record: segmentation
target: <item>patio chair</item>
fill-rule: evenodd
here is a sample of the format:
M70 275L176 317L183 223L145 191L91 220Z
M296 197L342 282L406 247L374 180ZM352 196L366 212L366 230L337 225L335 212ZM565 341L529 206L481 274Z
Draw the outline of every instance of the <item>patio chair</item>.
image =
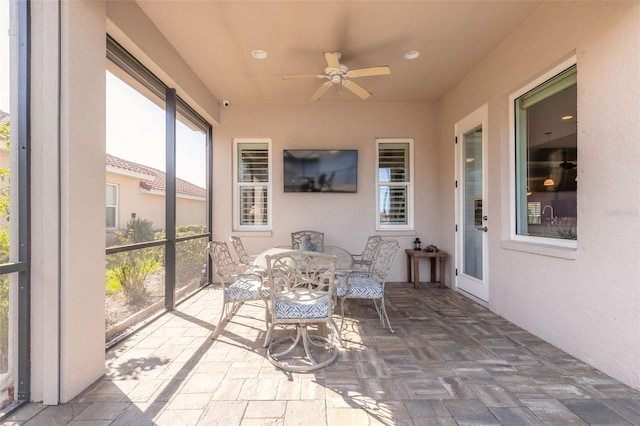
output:
M288 251L267 257L267 272L270 291L269 308L271 322L264 343L267 348L267 357L272 364L286 371L304 372L315 370L328 365L335 360L338 354L334 347L334 335L338 335L338 342L342 343L337 325L333 319L335 288L337 284L335 277L336 256L316 252L298 251ZM272 336L276 327L295 326L296 330L294 334L272 341ZM319 334L322 324L328 329L330 337L309 333L309 325L317 325Z
M230 240L235 251L237 256L238 264L246 266L247 270L253 267L253 261L255 260L256 256L249 255L244 248L241 238L236 236L230 236Z
M316 251L320 252L324 251L324 233L322 232L307 230L291 232L292 245L291 243L292 249L298 250L311 251Z
M338 278L340 284L337 290L337 296L340 300L341 304L341 327L344 322L344 303L347 298L368 299L373 299L382 327L388 326L390 332L395 333L389 320L385 305L385 285L386 279L395 256L399 247L398 241L394 240L381 240L370 272L362 272L354 271L339 275Z
M352 254L354 267L355 268L368 272L371 272L379 245L382 238L379 236L374 235L368 237L365 247L362 253L358 254Z
M223 292L222 303L223 303L221 315L212 338L215 339L223 328L223 321L229 321L238 310L243 303L247 301L263 301L266 308L269 296L269 291L267 286L262 284L265 282L260 274L250 272L238 273L238 264L234 262L226 242L210 241L207 246L208 253L211 257L216 273L220 277ZM265 325L269 324L267 311L265 308Z

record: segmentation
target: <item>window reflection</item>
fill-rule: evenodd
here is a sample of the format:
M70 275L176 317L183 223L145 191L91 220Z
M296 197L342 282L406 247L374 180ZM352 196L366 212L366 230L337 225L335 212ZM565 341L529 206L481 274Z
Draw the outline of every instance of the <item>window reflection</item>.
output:
M577 72L575 65L519 97L515 100L516 114L518 197L519 202L517 232L520 235L573 240L577 240L577 197L578 175L577 140Z

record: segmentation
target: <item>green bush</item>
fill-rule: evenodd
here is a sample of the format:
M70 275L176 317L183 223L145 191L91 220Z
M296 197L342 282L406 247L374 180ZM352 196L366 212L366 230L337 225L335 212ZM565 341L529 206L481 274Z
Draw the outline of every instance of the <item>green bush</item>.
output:
M176 285L180 287L187 285L194 280L201 281L203 266L206 262L206 242L206 238L199 238L176 243Z
M128 304L140 306L145 305L149 297L147 283L149 275L161 269L163 264L163 249L153 247L109 255L107 259L105 283L105 291L108 296L122 292ZM176 265L177 287L183 286L201 278L203 266L206 262L205 238L183 241L176 244ZM156 240L165 238L165 230L155 230L152 221L142 218L136 218L129 221L125 230L116 233L119 245L124 245ZM204 225L183 225L176 228L176 236L194 235L204 233L205 229Z
M113 270L106 268L106 272L105 291L107 296L115 295L122 291L122 288L118 279Z
M205 226L203 225L181 225L176 228L176 235L179 237L184 236L201 234L205 232Z
M136 306L144 306L149 298L147 280L150 274L158 270L162 267L161 259L162 249L153 247L144 249L128 251L111 255L107 258L105 289L107 294L113 294L118 291L122 291L127 303ZM119 243L123 245L152 241L156 238L156 232L153 227L153 222L147 219L135 219L128 220L126 231L118 233Z
M8 343L9 331L9 276L5 274L0 275L0 373L5 373L8 369L8 353L9 347ZM0 168L0 217L5 223L9 223L10 203L10 169ZM0 264L4 264L9 262L10 247L10 240L9 229L3 223L0 228ZM10 128L7 124L0 127L0 140L4 140L4 148L8 150L10 147L9 139L10 133Z
M148 299L148 295L147 279L150 274L161 268L159 249L153 248L146 248L148 249L136 250L111 255L111 266L107 271L107 278L111 278L118 283L128 304L139 306L145 305ZM112 288L117 287L112 282Z
M156 233L153 227L153 221L146 219L133 218L128 221L126 230L122 233L119 234L120 239L122 244L128 244L145 242L154 240Z

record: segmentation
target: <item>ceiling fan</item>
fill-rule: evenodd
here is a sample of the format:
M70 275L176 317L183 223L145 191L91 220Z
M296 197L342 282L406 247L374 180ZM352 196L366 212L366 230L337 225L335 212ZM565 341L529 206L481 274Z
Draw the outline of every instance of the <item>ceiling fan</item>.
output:
M321 85L319 89L314 93L310 100L317 101L332 85L336 84L346 88L358 96L362 99L367 99L372 94L356 83L350 80L352 78L384 75L388 75L392 72L389 66L377 66L350 70L343 64L339 62L342 56L341 52L324 52L324 56L327 63L324 74L310 75L297 75L283 76L283 79L312 78L324 79L329 80Z

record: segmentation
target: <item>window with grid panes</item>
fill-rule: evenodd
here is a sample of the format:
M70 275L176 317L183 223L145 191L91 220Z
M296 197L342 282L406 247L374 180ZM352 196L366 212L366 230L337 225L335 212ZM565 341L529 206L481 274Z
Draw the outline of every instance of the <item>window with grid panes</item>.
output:
M118 186L113 184L106 184L106 228L111 229L118 227L117 217L118 209Z
M271 209L270 205L271 191L271 156L269 140L234 140L235 165L234 218L234 230L269 230L271 226Z
M376 219L377 229L412 229L413 225L412 202L413 193L411 184L412 180L412 139L377 139L377 210Z

